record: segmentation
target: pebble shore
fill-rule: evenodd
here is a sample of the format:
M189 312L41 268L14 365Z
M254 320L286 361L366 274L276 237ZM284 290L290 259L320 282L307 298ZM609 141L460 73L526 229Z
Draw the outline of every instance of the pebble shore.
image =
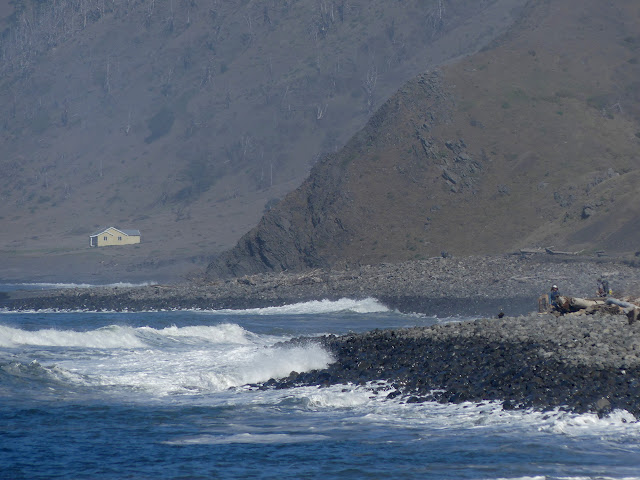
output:
M370 297L376 298L389 307L401 311L443 316L492 314L501 311L510 316L528 313L537 309L537 298L555 284L559 285L561 293L581 297L588 297L594 294L599 276L607 276L616 295L626 295L640 292L640 267L620 261L572 257L502 255L498 256L455 258L437 258L397 264L368 265L328 271L316 270L299 273L259 274L227 280L197 280L178 284L135 287L103 287L13 292L5 300L0 299L0 305L12 309L40 309L47 308L128 311L175 309L239 309L272 306L312 300L348 298L359 299Z
M624 315L555 316L533 314L514 318L487 319L408 329L376 331L361 334L292 340L289 344L319 342L332 352L336 361L326 369L303 373L292 372L288 378L271 380L256 388L287 388L300 385L369 384L382 381L372 392L392 398L398 397L411 404L430 400L458 403L464 402L501 401L506 409L518 408L546 410L556 408L581 413L591 412L605 415L617 409L627 410L640 420L640 323L630 324Z
M200 280L182 284L135 287L102 287L39 291L17 291L0 298L0 308L15 310L88 310L133 311L183 309L239 309L272 306L312 300L374 297L394 310L440 316L469 315L486 319L399 330L373 331L365 334L298 339L291 342L320 341L337 360L325 370L302 373L293 372L285 379L273 379L254 388L285 388L297 385L367 384L381 382L373 393L410 402L436 401L451 402L498 400L507 408L563 408L578 412L596 412L603 415L621 408L640 418L640 322L630 323L625 315L540 315L535 313L539 295L548 291L551 284L559 284L562 293L580 297L592 297L599 277L608 278L616 296L637 299L640 288L640 268L633 262L577 258L506 255L489 257L437 258L401 264L366 266L341 270L247 276L229 280Z

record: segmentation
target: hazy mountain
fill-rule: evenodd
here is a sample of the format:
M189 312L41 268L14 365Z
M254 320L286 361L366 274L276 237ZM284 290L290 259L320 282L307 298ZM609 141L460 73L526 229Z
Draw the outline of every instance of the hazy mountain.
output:
M32 265L50 271L57 264L64 274L125 275L169 265L179 259L210 257L232 246L274 204L303 181L312 165L329 152L335 154L393 92L415 75L484 47L512 24L526 0L81 0L17 0L0 2L0 222L0 256L5 269L0 276L20 276ZM108 224L142 231L143 244L127 249L88 250L88 235Z
M269 212L234 248L212 263L207 271L211 276L341 265L400 261L440 255L490 254L525 248L545 247L590 253L603 249L611 253L640 251L640 3L634 0L604 2L597 0L530 1L510 30L482 51L412 79L393 95L343 148L316 165L305 183Z

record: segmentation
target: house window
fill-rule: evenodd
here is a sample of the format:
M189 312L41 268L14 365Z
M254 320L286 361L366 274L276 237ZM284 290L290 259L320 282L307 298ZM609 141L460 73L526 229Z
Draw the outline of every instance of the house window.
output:
M122 237L120 235L118 238L118 241L122 241Z
M107 241L108 237L106 236L104 236L103 239L105 241Z

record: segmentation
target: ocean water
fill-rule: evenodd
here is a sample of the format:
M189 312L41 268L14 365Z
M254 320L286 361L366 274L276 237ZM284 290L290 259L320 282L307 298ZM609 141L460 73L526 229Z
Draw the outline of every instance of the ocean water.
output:
M237 311L178 311L134 313L50 312L0 312L0 479L219 479L232 478L298 479L391 478L418 479L640 479L640 423L627 412L617 411L605 418L559 412L503 411L499 403L487 402L451 405L433 403L409 404L373 392L384 384L261 391L247 384L326 366L333 361L329 353L313 344L296 348L282 348L277 343L301 335L334 334L466 320L400 314L389 310L374 300L315 302L283 307Z

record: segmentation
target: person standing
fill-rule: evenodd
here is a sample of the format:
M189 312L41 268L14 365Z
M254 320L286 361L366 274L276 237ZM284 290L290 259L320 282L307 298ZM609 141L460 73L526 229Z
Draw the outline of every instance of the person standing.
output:
M612 294L608 280L599 277L598 282L598 288L597 293L599 297L606 297Z
M557 300L560 295L558 287L556 284L552 285L551 290L549 294L549 301L550 303L554 308L557 307Z

